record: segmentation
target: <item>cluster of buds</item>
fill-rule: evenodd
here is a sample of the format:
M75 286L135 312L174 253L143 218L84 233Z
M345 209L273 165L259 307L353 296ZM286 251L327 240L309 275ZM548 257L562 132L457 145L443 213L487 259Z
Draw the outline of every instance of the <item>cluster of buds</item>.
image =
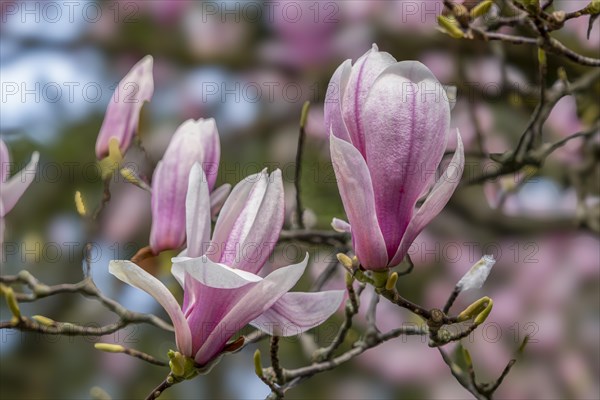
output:
M451 3L450 8L446 8L442 15L438 16L438 23L442 32L443 32L452 37L458 39L466 37L470 35L469 28L470 23L478 18L488 14L494 4L494 0L486 0L473 4L465 4Z

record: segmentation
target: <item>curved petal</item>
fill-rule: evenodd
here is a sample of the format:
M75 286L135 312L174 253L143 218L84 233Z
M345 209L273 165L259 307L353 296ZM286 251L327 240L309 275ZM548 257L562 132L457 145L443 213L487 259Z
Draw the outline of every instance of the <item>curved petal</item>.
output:
M187 184L187 177L183 170L184 166L180 164L168 162L164 160L158 163L153 174L152 185L151 210L152 210L152 223L150 235L150 244L154 253L157 254L163 250L176 249L182 246L185 242L186 229L185 226L186 220L185 207Z
M489 275L493 266L495 265L496 261L492 255L484 255L479 261L472 266L469 270L459 281L456 285L461 291L465 291L473 289L478 289L482 287Z
M1 184L7 181L9 175L10 163L10 156L8 150L4 142L0 137L0 184Z
M190 172L189 182L185 208L186 212L186 224L187 246L186 255L189 257L198 257L204 255L205 247L209 244L210 236L211 221L210 214L210 199L209 190L205 174L201 166L196 162Z
M149 294L163 307L171 319L175 329L176 339L178 348L181 353L187 356L192 356L192 337L190 328L178 303L170 291L156 278L151 275L135 264L129 261L120 261L114 260L109 263L109 272L120 280Z
M210 203L211 217L215 217L219 213L230 192L232 187L230 184L226 183L213 190L210 196Z
M172 270L176 276L182 276L186 273L195 280L204 285L220 289L233 289L238 288L253 282L260 282L262 278L254 274L239 269L235 269L220 263L214 262L205 255L200 257L194 258L180 257L172 259L173 263Z
M153 64L153 57L148 55L134 65L130 71L119 83L109 103L96 143L96 154L99 160L105 157L109 154L109 140L114 137L118 140L120 150L124 154L128 148L134 135L138 129L140 112L144 102L151 100L154 89L154 84L152 72Z
M426 80L432 80L430 81L438 82L437 78L432 71L419 61L406 60L406 61L397 62L390 66L383 71L386 73L393 73L403 77L412 82L417 83Z
M342 112L343 106L342 102L352 67L349 58L339 66L333 74L328 86L324 102L324 119L326 127L326 132L331 132L338 137L348 142L351 142L350 136L343 118Z
M237 331L266 311L296 284L305 270L308 260L308 253L302 262L275 270L264 279L255 283L251 283L243 287L244 290L237 289L231 290L224 289L211 293L212 297L206 297L206 301L197 301L197 305L205 307L199 307L192 312L197 315L202 315L214 304L220 304L210 299L217 295L221 304L234 296L234 300L227 303L227 308L222 314L220 318L209 321L213 328L196 354L195 359L198 364L202 365L209 361L221 351L229 338ZM200 292L206 292L206 285ZM210 300L211 304L205 304Z
M334 217L331 224L332 228L336 231L342 233L351 233L351 225L347 222L343 220Z
M0 207L0 217L3 217L12 210L20 198L35 179L39 160L39 152L34 152L31 157L30 161L27 166L5 182L0 183L0 202L2 203Z
M392 257L399 245L405 230L411 219L414 207L420 195L428 185L434 175L443 155L450 123L450 111L444 89L430 71L419 62L400 62L385 69L373 85L366 100L363 114L364 130L369 139L366 143L366 160L373 183L377 216L387 248L388 256Z
M338 290L336 291L331 291L304 293L301 292L289 293L284 294L276 303L257 318L251 321L251 325L270 335L285 336L292 336L297 335L322 323L338 310L344 298L344 290Z
M209 190L216 179L216 172L211 175L207 171L218 165L219 154L218 133L213 119L201 119L197 120L189 119L181 124L176 130L162 159L155 170L152 183L152 215L153 219L150 243L155 254L168 249L177 249L184 244L186 235L185 230L186 219L185 212L185 205L190 173L193 164L199 162L206 174Z
M375 209L373 187L368 169L361 154L349 143L330 135L330 143L331 157L344 207L350 223L353 228L352 235L354 250L363 266L368 269L380 269L386 267L388 259L384 239L378 224Z
M428 197L412 218L408 226L396 253L390 263L392 266L400 263L403 259L412 243L428 223L442 210L449 200L460 182L464 167L464 147L459 133L457 130L457 148L450 163L444 173L436 183Z
M284 219L284 192L281 171L277 169L265 180L266 186L263 191L262 185L255 185L237 219L233 226L225 246L224 253L221 258L221 262L234 268L237 268L257 274L273 251L279 237Z
M200 146L202 153L201 160L199 160L207 178L208 186L212 191L218 175L218 170L220 159L220 143L218 130L214 118L196 120L195 122L197 131L199 132L200 138Z
M213 246L207 254L213 261L221 262L224 249L232 230L242 211L246 207L252 193L257 194L266 191L268 176L265 169L259 173L248 176L241 181L234 187L222 208L214 228L212 242Z
M343 94L343 118L351 138L352 142L364 157L366 138L367 134L364 129L369 122L363 120L362 111L368 94L380 73L390 66L396 63L396 59L387 52L380 52L374 43L372 48L357 60L352 68L345 91Z
M208 299L207 303L213 307L209 310L203 312L207 315L201 316L197 315L193 317L192 323L197 324L201 321L205 321L210 314L219 313L226 305L221 303L219 299L219 293L217 289L239 289L251 283L259 282L262 278L250 273L223 265L212 261L206 256L195 258L180 257L172 259L173 263L171 271L174 276L184 289L184 296L182 308L184 315L187 317L196 306L196 302L203 296L207 299L208 293L206 287L211 287L210 292L215 292L214 299ZM228 300L232 300L232 296L228 296ZM236 294L241 295L242 291ZM204 307L201 304L199 308Z

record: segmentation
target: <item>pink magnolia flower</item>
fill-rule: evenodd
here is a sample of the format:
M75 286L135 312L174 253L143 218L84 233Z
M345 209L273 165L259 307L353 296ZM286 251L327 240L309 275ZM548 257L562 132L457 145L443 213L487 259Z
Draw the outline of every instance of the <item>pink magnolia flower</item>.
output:
M422 230L443 208L459 183L464 163L463 145L457 133L457 149L447 169L436 183L432 184L445 149L450 123L450 113L453 100L432 73L421 63L414 61L397 62L389 53L379 52L375 44L372 49L358 59L354 65L348 60L341 64L332 76L325 102L325 125L330 130L331 156L340 192L351 227L354 250L363 267L373 270L379 270L395 266L402 261L411 243ZM350 232L350 226L335 220L334 227ZM415 210L416 201L430 191L429 195L419 209Z
M188 244L185 257L174 258L172 273L185 291L181 308L174 297L160 281L130 261L111 261L109 269L119 279L152 295L166 310L174 324L178 349L183 355L194 359L199 366L205 366L218 359L230 338L240 329L249 323L266 333L287 336L295 335L322 323L340 306L344 291L331 291L316 293L287 293L301 277L307 265L307 256L302 262L277 269L264 278L257 275L272 251L283 224L283 185L280 171L276 170L270 176L264 171L246 178L235 187L222 208L210 241L210 206L209 187L202 168L197 164L191 170L186 202L186 213Z
M140 111L145 101L150 101L154 90L154 84L152 72L153 60L152 56L148 55L138 62L119 83L108 105L104 120L97 138L96 147L96 155L99 160L109 155L109 143L112 138L116 139L121 153L125 153L138 129Z
M25 168L9 179L10 165L11 165L9 153L4 141L0 139L0 230L0 244L3 243L4 229L4 218L14 207L29 186L35 179L39 156L39 152L34 152L31 157L30 161Z
M208 187L211 191L216 181L220 154L220 147L219 136L215 121L211 119L187 120L179 126L172 138L162 160L158 164L153 174L152 187L152 225L150 237L150 244L155 255L163 250L180 248L185 242L185 202L190 171L194 163L200 163L208 178ZM218 188L213 195L221 198L229 192L229 185Z

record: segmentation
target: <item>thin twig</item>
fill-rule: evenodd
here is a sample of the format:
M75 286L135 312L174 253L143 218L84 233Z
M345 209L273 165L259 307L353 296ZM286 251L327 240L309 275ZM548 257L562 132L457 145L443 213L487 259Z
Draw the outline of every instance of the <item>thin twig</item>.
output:
M146 400L154 400L158 398L164 391L174 385L176 382L171 374L169 374L158 386L154 388L150 394L146 397Z
M279 337L275 335L271 337L270 344L270 351L271 365L275 375L277 384L283 384L284 380L283 372L280 365L278 356L279 346Z
M308 101L304 103L301 114L296 158L294 182L296 195L296 214L298 227L304 230L303 209L301 202L301 192L300 188L301 184L301 166L305 135L305 126L310 105Z
M15 293L15 300L23 302L28 302L62 293L77 293L94 299L101 303L105 308L119 316L119 320L115 323L102 326L84 326L70 323L50 321L43 324L33 319L23 317L17 324L13 324L9 321L0 323L0 329L16 329L24 331L34 331L47 334L56 335L79 336L100 336L115 332L133 323L148 323L168 331L174 331L172 326L154 315L135 312L127 309L114 300L107 297L101 292L90 278L85 278L81 281L74 284L64 284L49 286L42 283L27 271L23 270L18 275L0 276L0 282L11 285L24 284L30 289L32 293Z
M104 180L103 185L103 193L101 201L94 213L92 219L96 221L101 214L105 207L111 199L110 185L112 179L113 178L109 177Z
M427 329L415 326L404 326L382 334L377 334L368 341L359 341L355 343L355 347L344 353L330 360L313 363L312 365L292 370L284 370L286 380L286 384L281 387L285 391L297 385L301 382L319 373L331 370L363 353L367 350L389 340L405 335L427 335Z
M453 290L448 299L442 311L446 314L447 314L457 298L461 291L461 287L457 285Z
M348 282L346 286L348 294L348 300L346 301L345 312L345 318L334 339L330 345L317 351L313 357L315 360L322 361L331 359L335 351L344 341L353 324L353 319L359 310L359 296L354 289L352 282ZM364 283L361 287L364 288Z
M167 367L168 363L157 359L151 355L141 351L134 349L119 346L123 348L118 352L120 353L128 355L158 366Z

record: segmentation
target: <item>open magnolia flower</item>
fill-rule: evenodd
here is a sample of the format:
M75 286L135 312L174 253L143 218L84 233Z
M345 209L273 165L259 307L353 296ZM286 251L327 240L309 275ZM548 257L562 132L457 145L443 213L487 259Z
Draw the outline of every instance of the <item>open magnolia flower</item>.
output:
M349 223L336 219L333 223L334 229L351 232L355 252L362 266L371 270L381 270L398 265L403 260L412 242L424 228L444 207L459 183L464 163L463 145L458 134L456 151L445 173L433 184L436 172L445 151L450 122L450 114L453 98L426 66L416 61L397 62L389 53L379 52L375 44L372 49L358 59L353 66L349 59L339 66L332 77L325 102L325 120L327 129L331 131L330 140L331 156L340 192ZM420 209L415 210L417 200L430 192Z
M178 349L181 354L194 360L198 367L210 366L226 348L227 341L240 329L249 323L268 334L283 336L295 335L321 324L338 309L343 299L343 291L331 291L315 293L287 293L301 277L307 265L308 256L300 263L280 268L263 278L257 274L271 254L281 230L284 216L283 185L279 169L269 175L264 171L246 178L235 187L222 208L210 241L210 206L209 187L203 169L196 163L191 170L186 200L187 249L182 257L174 259L172 273L185 291L182 307L160 281L130 261L111 261L109 269L119 279L152 295L166 310L174 324Z
M12 210L26 190L35 179L39 157L38 151L33 153L29 162L25 168L17 173L9 179L9 171L11 163L8 150L4 142L0 138L0 230L0 244L3 243L4 227L4 217Z
M150 237L150 245L155 255L164 250L177 249L184 245L186 236L186 215L185 204L191 167L198 162L202 167L207 178L207 187L211 192L216 181L220 155L220 146L218 130L214 118L196 120L190 119L181 124L176 130L162 159L158 164L154 172L152 182L152 227ZM230 185L226 184L216 189L212 194L212 210L217 210L222 204L230 189Z

